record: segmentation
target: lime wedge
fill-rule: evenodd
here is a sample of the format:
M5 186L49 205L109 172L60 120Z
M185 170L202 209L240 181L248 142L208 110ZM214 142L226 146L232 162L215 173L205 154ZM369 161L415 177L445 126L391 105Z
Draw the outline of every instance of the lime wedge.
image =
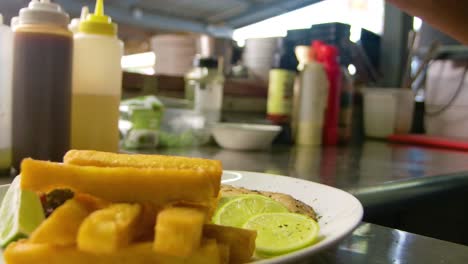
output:
M268 257L281 255L287 253L301 249L309 245L313 244L317 237L319 232L319 225L312 219L303 215L292 213L265 213L251 217L243 226L242 228L256 230L257 232L256 245L256 253L260 256Z
M0 207L0 246L5 247L11 242L20 238L28 237L45 218L43 208L39 198L36 193L26 190L21 190L20 185L20 177L16 177L7 191Z
M223 206L218 209L213 218L213 222L216 224L228 226L238 227L242 227L245 222L253 216L259 214L263 213L278 212L288 212L288 209L281 204L271 199L264 196L258 195L242 195L230 201L226 202Z

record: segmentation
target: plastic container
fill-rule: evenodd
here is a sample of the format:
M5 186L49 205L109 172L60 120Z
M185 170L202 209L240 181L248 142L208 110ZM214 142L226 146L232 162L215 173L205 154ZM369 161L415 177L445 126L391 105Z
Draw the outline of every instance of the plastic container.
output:
M163 118L159 135L159 147L186 147L203 145L209 142L211 134L210 129L207 128L205 117L199 113L192 110L176 108L166 108L164 111Z
M0 173L9 170L11 165L11 126L12 110L12 72L13 62L12 58L13 48L13 36L10 28L3 24L3 18L0 13L0 92L0 168Z
M69 150L70 144L71 87L72 61L73 44L72 33L68 30L69 18L68 14L63 11L59 5L52 3L48 0L32 0L28 7L21 9L17 18L13 19L14 45L13 90L13 142L12 146L13 152L13 166L18 169L22 159L28 157L44 160L61 161L65 153Z
M297 126L297 133L295 137L297 145L318 146L322 144L322 136L325 112L327 104L328 90L328 80L323 66L313 60L313 56L310 57L311 61L306 64L299 76L297 89L296 89L299 94L296 98L298 98Z
M334 145L338 144L338 128L340 108L341 84L341 71L338 62L338 50L333 46L325 44L319 41L314 41L312 45L314 50L317 61L323 65L327 75L329 83L328 90L328 101L325 115L325 119L323 129L323 145Z
M185 75L185 82L186 99L194 101L194 110L205 117L207 124L215 123L221 121L221 114L223 98L224 82L224 77L218 68L218 61L213 58L204 58L196 57L194 61L194 68Z
M455 61L446 60L448 61L433 61L429 67L426 83L425 105L426 109L425 122L426 133L429 135L445 137L456 139L468 140L468 74L464 73L464 67L468 67L466 64L461 63L459 64ZM454 99L450 106L446 105L453 99ZM459 87L461 90L457 93Z
M122 147L126 149L155 149L158 145L160 124L161 126L164 107L157 97L150 95L151 96L146 96L123 100L120 106L121 124L123 138ZM127 126L126 127L122 126L122 122L126 122Z
M117 27L108 16L104 16L103 1L97 0L94 14L88 15L86 19L80 21L78 33L74 35L73 76L72 119L71 142L72 147L76 149L90 149L113 152L117 152L119 148L119 132L118 128L119 112L119 107L121 96L122 78L121 59L123 52L123 43L117 37Z
M193 35L179 34L165 34L152 37L151 42L152 49L156 55L155 72L160 75L179 76L184 76L191 68L194 57L196 54L196 39Z
M247 39L246 41L242 59L244 64L249 70L250 75L256 79L263 82L268 83L269 76L269 72L272 66L274 55L277 50L278 46L278 42L283 40L280 38L254 38L252 39Z
M364 129L366 137L379 138L385 138L393 134L405 134L410 132L413 117L414 103L414 94L410 89L394 88L369 88L363 89L364 107Z

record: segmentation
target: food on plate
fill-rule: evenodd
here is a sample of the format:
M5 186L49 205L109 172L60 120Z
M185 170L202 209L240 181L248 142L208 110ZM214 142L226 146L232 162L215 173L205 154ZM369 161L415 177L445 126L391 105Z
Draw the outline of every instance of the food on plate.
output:
M138 234L137 231L137 226L140 225L140 217L142 213L142 206L139 204L117 203L92 213L82 221L75 239L78 249L82 251L99 254L102 253L111 253L128 246L134 241Z
M249 262L255 250L255 240L257 235L256 231L226 226L223 226L211 224L205 224L203 228L203 236L207 238L214 239L219 242L227 246L229 250L229 263L244 263Z
M42 208L38 197L43 197L44 208L51 214L35 227L28 239L13 242L5 249L4 256L7 264L38 263L52 264L57 263L118 263L125 264L148 263L245 263L252 259L256 231L221 227L208 224L217 205L220 187L222 170L221 164L217 161L176 157L118 154L90 151L70 151L65 157L65 163L58 163L28 159L23 160L21 178L16 178L18 190L30 192L36 198L42 213ZM242 251L235 242L245 243L249 247Z
M66 201L63 205L59 207L44 221L34 230L29 239L31 243L49 243L60 246L70 246L76 244L76 238L81 224L93 211L98 209L107 205L105 202L85 195L80 194Z
M33 192L26 190L22 190L20 187L20 179L17 177L10 186L3 200L0 210L0 246L4 247L13 240L26 237L30 235L44 219L44 211L42 210L42 206L38 196Z
M213 186L211 178L201 170L160 169L146 168L80 166L35 160L28 158L21 163L21 188L37 192L48 192L60 188L68 188L75 192L87 193L111 202L151 202L158 206L163 206L167 204L185 202L207 207L211 206L212 200L218 196L219 182L217 187Z
M141 154L137 155L131 154L120 154L103 152L88 150L69 150L63 158L65 164L69 164L85 166L108 167L123 167L144 168L148 168L168 170L178 170L201 171L213 181L213 186L215 186L215 192L218 193L222 174L222 165L220 161L197 158L157 155L145 155Z
M293 213L264 213L251 217L243 226L243 228L255 230L258 232L256 243L256 253L261 256L268 257L280 255L301 249L314 243L317 239L319 228L317 223L309 217L304 215Z
M236 187L228 185L222 185L221 190L222 200L231 200L237 196L241 195L250 194L256 194L265 196L270 198L282 204L291 212L306 215L317 221L317 215L312 207L296 199L289 195L281 193L251 190L244 188L240 187ZM222 201L219 202L222 203Z
M199 247L202 236L203 225L207 218L206 213L195 208L172 207L162 210L157 217L155 231L154 250L159 253L173 256L186 257L191 255Z
M314 220L316 215L312 208L287 195L268 192L261 192L221 185L222 166L220 162L211 160L168 156L118 154L93 151L72 150L65 155L63 163L24 159L21 166L21 177L17 177L11 186L3 203L0 214L15 223L27 216L33 219L33 223L27 221L27 228L18 228L18 224L0 225L0 238L8 245L3 253L7 264L36 263L40 264L71 263L104 264L111 263L124 264L179 263L202 264L246 263L252 261L254 256L270 257L290 252L313 243L318 233L318 226ZM296 225L294 229L282 228L274 225L280 222L286 225ZM25 239L17 240L18 233Z
M261 213L274 212L288 212L288 209L280 203L273 200L267 197L260 195L242 195L244 196L239 196L235 199L229 201L217 210L213 218L213 222L216 224L237 227L241 227L247 220L253 216Z
M319 231L319 227L316 221L317 215L311 207L299 201L288 195L279 193L258 191L253 191L243 188L234 187L225 185L221 187L221 191L222 197L213 218L213 222L217 224L238 227L255 230L257 231L255 252L258 257L271 257L289 253L293 251L299 250L316 242Z
M155 263L160 264L219 264L222 257L220 253L220 245L214 240L204 240L195 253L189 257L184 258L169 256L158 254L153 251L153 244L150 242L141 242L135 243L111 254L95 254L81 251L73 247L60 247L49 244L34 244L23 240L11 243L4 253L4 257L7 264L11 263L16 264L112 264L151 264Z

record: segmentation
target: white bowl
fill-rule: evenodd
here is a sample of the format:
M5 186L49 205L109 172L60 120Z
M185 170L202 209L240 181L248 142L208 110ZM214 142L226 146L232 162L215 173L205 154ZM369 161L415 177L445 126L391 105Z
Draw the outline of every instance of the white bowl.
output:
M236 150L260 150L269 147L274 139L281 131L281 127L272 125L251 124L233 123L217 123L213 129L213 135L217 143L224 148Z

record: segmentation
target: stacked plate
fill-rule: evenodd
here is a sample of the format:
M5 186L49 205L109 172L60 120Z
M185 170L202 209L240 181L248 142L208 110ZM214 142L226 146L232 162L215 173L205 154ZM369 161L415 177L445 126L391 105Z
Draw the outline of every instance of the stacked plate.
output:
M246 43L243 56L243 61L245 66L247 67L254 78L257 78L263 81L268 82L268 77L271 66L273 61L273 57L282 38L256 38L246 40Z
M191 69L193 60L196 53L196 38L191 35L165 34L167 35L157 35L151 38L151 46L156 55L155 72L158 74L174 76L183 76Z

